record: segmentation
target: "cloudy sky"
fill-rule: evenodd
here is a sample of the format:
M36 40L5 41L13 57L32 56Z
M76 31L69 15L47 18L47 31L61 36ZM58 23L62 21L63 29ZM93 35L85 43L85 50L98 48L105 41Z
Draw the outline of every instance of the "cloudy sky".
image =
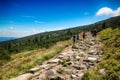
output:
M42 32L56 30L64 29L72 27L85 25L94 23L95 22L106 19L111 17L118 16L120 15L120 0L0 0L0 37L21 37L30 35Z

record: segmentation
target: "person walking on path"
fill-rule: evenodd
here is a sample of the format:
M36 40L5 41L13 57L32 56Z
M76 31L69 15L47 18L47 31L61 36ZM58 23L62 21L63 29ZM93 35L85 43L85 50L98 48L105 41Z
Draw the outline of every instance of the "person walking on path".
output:
M72 38L73 43L77 42L76 41L76 37L75 34Z
M97 29L95 29L92 31L92 35L95 39L97 35Z
M83 41L85 39L87 35L86 34L85 30L82 34Z

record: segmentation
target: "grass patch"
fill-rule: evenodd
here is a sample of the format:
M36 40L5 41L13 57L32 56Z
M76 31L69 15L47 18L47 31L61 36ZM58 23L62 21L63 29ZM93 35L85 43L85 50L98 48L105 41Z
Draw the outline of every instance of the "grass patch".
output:
M0 80L9 80L11 78L15 77L24 73L28 72L29 69L41 64L45 61L51 58L60 52L66 47L71 44L71 43L70 39L69 41L64 41L58 42L53 46L48 49L39 49L28 51L21 53L15 54L11 56L11 60L4 65L2 67L0 70Z

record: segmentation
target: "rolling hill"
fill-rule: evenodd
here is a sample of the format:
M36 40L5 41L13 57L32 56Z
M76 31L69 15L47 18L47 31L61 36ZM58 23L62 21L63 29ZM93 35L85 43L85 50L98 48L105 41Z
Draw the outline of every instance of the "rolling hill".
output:
M27 72L30 68L34 67L37 65L39 65L46 60L50 59L52 57L57 54L61 51L67 46L71 44L70 41L69 39L74 35L79 33L83 31L90 31L96 28L100 31L99 36L99 37L102 41L104 45L102 48L102 49L104 52L102 61L94 68L93 69L86 72L83 78L83 80L90 80L88 79L95 80L97 79L102 80L114 80L112 79L118 80L120 79L119 74L120 74L119 71L120 66L119 64L120 54L119 56L120 48L120 37L119 39L120 33L120 16L116 16L118 17L113 17L106 20L101 21L96 23L84 26L78 26L76 27L63 30L62 30L47 32L42 33L25 37L13 40L8 41L0 42L0 69L1 67L0 74L0 79L3 80L9 80L9 79L17 76ZM106 74L105 75L101 75L99 74L99 70L105 68L106 72ZM67 41L68 39L69 41Z
M31 50L38 48L48 48L54 44L59 41L62 41L70 39L73 35L77 34L83 31L90 31L94 29L95 28L99 30L97 31L100 31L104 29L109 27L113 28L120 27L120 16L116 16L118 17L113 17L106 20L100 21L93 24L83 26L79 26L72 28L61 30L54 31L41 33L39 34L29 36L13 40L8 41L0 42L0 47L2 50L0 51L4 51L0 53L9 52L9 56L10 54L11 53L17 53L22 51Z

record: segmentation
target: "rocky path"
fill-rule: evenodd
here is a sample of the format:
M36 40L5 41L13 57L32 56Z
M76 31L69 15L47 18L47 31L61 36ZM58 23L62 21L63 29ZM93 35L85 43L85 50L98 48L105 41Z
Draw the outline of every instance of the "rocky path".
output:
M43 63L43 65L38 66L34 68L30 69L29 73L27 73L12 79L10 80L29 80L30 77L30 80L81 80L82 77L87 70L93 67L99 63L100 61L100 56L102 55L102 51L100 50L99 49L100 45L101 47L101 42L99 40L95 40L91 38L90 40L90 38L84 41L80 40L78 40L80 41L76 43L72 46L67 47L66 49L59 54L55 56L51 59Z

